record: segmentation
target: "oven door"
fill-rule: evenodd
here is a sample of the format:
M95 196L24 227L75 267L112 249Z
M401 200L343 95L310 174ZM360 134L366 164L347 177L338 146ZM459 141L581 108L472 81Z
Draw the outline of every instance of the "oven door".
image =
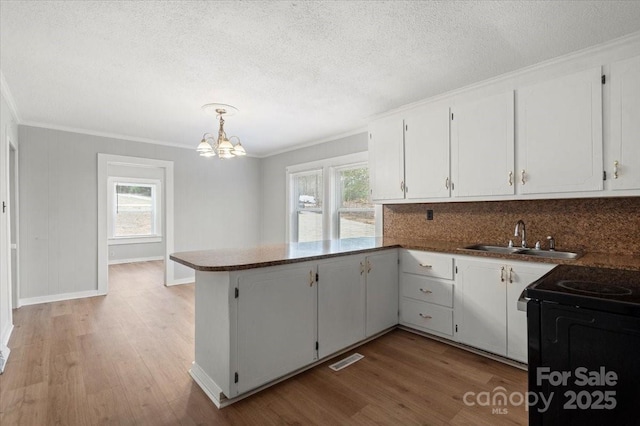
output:
M538 404L530 407L530 424L535 425L570 425L637 424L640 397L640 319L636 318L547 302L539 302L537 312L530 312L529 332L530 346L529 385L531 391L538 394L529 397L530 402L538 398ZM539 316L539 340L532 345L531 337L535 337L535 315ZM546 407L540 400L541 393L551 403Z

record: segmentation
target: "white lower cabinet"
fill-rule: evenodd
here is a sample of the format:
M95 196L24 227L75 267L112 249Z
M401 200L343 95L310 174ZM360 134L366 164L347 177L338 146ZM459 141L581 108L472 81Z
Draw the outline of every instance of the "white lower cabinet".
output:
M350 256L331 259L318 264L318 357L322 358L353 344L365 338L365 283L360 265L364 260L364 256Z
M527 363L527 339L526 312L517 311L517 301L524 288L551 270L555 265L504 261L505 260L478 259L463 257L456 257L456 265L458 272L456 278L455 307L455 321L456 339L460 342L486 351L522 362Z
M453 256L412 250L400 250L400 271L399 275L400 297L400 324L450 339L454 337L453 328L453 294L454 290L453 273Z
M241 394L309 364L316 360L316 328L318 295L315 282L315 265L306 265L302 267L279 267L272 271L256 270L238 276L237 321L237 376L237 394Z
M392 251L385 251L367 256L363 265L367 269L362 273L366 280L366 337L369 337L398 324L398 253L396 249Z
M212 390L214 402L220 404L224 399L238 396L268 383L392 327L398 323L398 257L397 248L364 255L341 256L324 260L227 273L199 273L196 282L197 305L209 304L208 308L196 308L196 367L191 373ZM204 379L203 373L210 377Z

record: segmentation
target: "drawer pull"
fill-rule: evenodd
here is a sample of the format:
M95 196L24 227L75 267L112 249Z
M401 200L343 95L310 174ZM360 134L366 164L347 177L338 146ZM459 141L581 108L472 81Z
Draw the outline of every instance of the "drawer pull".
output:
M424 293L427 294L431 294L432 292L432 291L421 288L419 290Z
M425 268L428 269L432 269L433 266L428 264L420 263L419 264L420 266Z
M419 313L419 316L425 319L432 319L432 316L421 313Z

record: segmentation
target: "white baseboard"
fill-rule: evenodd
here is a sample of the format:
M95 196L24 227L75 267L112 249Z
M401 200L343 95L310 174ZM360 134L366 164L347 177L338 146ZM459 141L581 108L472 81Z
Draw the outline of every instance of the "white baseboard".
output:
M55 302L83 298L98 296L100 295L97 290L93 290L87 291L51 295L35 297L31 298L19 299L19 305L24 306L37 304Z
M195 282L195 276L191 276L193 277L189 277L180 279L175 279L170 281L166 283L166 286L171 286L187 284L191 284Z
M4 346L0 346L0 374L2 374L3 373L7 362L11 351L8 347Z
M154 256L152 257L137 258L125 259L121 259L109 260L108 264L111 265L142 262L164 260L164 256Z
M222 408L229 404L223 404L225 396L222 390L204 371L194 360L192 367L189 371L190 374L194 380L216 406L218 408Z
M0 340L0 374L3 373L11 351L8 346L8 342L12 333L14 327L12 323L3 333Z

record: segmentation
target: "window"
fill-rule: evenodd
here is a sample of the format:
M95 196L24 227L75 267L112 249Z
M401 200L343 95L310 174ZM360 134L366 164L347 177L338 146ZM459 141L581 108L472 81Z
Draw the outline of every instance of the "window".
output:
M365 164L346 168L336 169L336 190L338 202L337 209L337 220L338 238L369 237L375 237L375 219L374 206L370 201L369 178L368 168Z
M160 181L149 179L115 178L111 177L109 181L110 192L109 196L110 208L111 213L109 219L109 238L111 244L152 242L161 242L160 199Z
M297 173L293 176L294 200L296 204L295 208L296 212L295 218L296 226L295 232L296 236L296 241L302 242L307 241L315 241L323 239L323 181L322 170L313 170L315 171Z
M292 242L302 242L341 238L372 237L376 236L376 210L370 200L369 177L367 162L367 153L360 153L287 168L288 220L288 240Z

